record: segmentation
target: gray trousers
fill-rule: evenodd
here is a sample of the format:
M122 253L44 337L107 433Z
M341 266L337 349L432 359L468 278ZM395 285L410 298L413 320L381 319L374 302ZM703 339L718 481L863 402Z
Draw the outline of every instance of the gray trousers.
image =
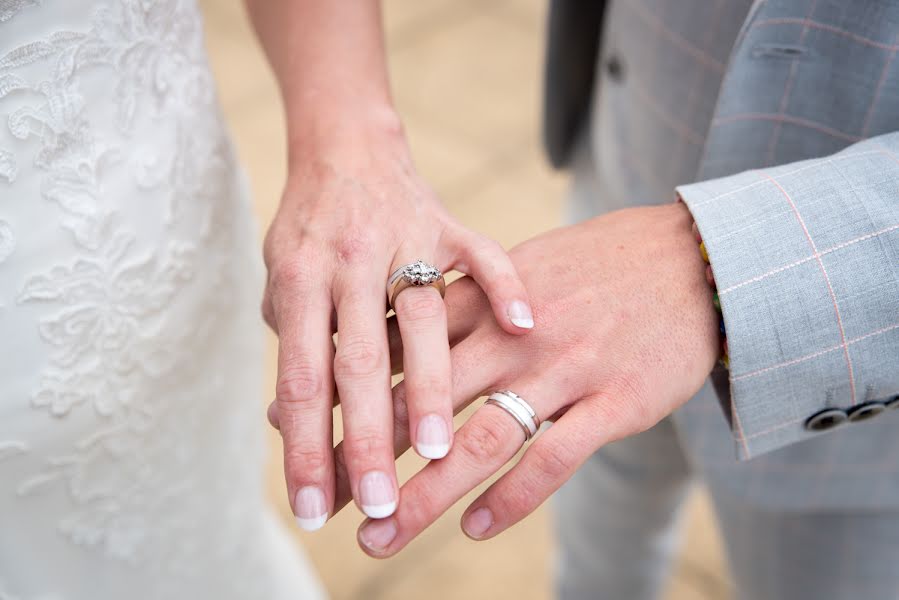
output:
M600 449L555 496L552 503L558 542L556 589L561 600L640 600L657 598L666 578L671 557L676 549L678 512L691 482L690 470L670 418L646 432ZM899 513L826 512L809 514L795 511L778 512L745 505L737 498L730 497L711 491L735 586L734 597L743 600L896 600L899 596Z
M677 517L694 475L670 417L650 430L599 449L552 500L558 549L555 575L557 596L562 600L640 600L657 598L668 574L670 560L677 547ZM711 486L710 492L724 541L734 585L734 597L740 600L899 600L899 512L807 512L756 507ZM568 218L572 222L589 218L606 208L594 205L598 185L592 178L591 165L576 165ZM707 384L702 393L713 393Z

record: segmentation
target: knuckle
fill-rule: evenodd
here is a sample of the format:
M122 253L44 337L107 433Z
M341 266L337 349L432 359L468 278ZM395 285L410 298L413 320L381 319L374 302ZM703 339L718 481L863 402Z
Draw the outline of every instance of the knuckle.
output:
M645 420L638 415L638 411L632 403L608 396L602 396L594 400L593 410L597 416L596 421L603 424L605 444L623 439L639 433L647 428L640 424Z
M554 482L564 478L567 474L569 470L569 465L565 459L558 450L546 445L536 444L531 448L532 456L532 467L534 470L539 482Z
M282 244L277 218L269 228L263 240L262 248L264 264L268 267L272 265L279 253L278 249Z
M357 462L372 460L372 457L378 457L387 454L393 455L393 450L392 445L381 431L374 429L363 429L359 431L351 432L345 436L345 457L348 462L354 460Z
M510 483L497 490L491 499L491 503L498 514L502 514L508 517L519 517L526 513L530 512L533 502L535 501L533 491L527 488L522 485Z
M425 398L448 398L450 394L450 384L447 379L434 375L421 375L419 376L406 379L406 390L409 397L414 403Z
M266 412L267 418L271 425L277 429L279 426L279 413L278 408L276 402L271 402L268 406Z
M408 322L430 322L445 318L445 303L438 293L431 289L416 290L412 289L399 294L396 300L396 307L399 315Z
M310 359L297 359L286 364L282 369L276 384L276 397L278 402L288 404L303 403L317 399L321 396L324 386L324 377L322 369L316 368Z
M328 458L324 452L320 449L307 446L294 446L287 449L285 453L285 461L288 466L288 471L293 475L295 480L301 479L317 479L327 467L329 463Z
M503 271L498 271L489 279L489 292L491 297L508 297L523 287L515 273Z
M465 435L460 436L457 442L464 453L473 461L480 463L495 460L496 455L503 454L508 441L501 428L495 427L486 421L481 423L472 423L470 428Z
M272 305L268 298L261 304L261 314L263 319L267 326L277 333L277 326Z
M631 435L641 432L653 425L664 416L663 403L650 401L651 396L645 392L644 377L635 372L625 372L612 379L609 385L614 400L610 397L608 401L610 406L615 406L619 419L618 426L624 434Z
M348 230L334 241L334 251L338 260L344 264L367 264L373 256L377 247L375 235L366 227L355 227Z
M339 338L334 360L334 371L337 378L361 376L369 376L387 368L386 354L382 352L380 346L374 339L365 337L359 337L344 341L341 345Z
M442 512L440 503L437 499L445 492L439 489L428 489L432 486L421 485L423 486L416 488L414 495L414 501L410 501L404 502L402 506L404 526L414 531L420 531L436 520Z
M495 255L498 253L505 254L505 251L502 245L497 241L489 237L482 236L474 243L473 248L477 256L478 255Z
M274 294L282 290L291 290L301 287L309 286L313 281L314 270L312 261L305 260L298 255L289 259L282 259L272 265L269 271L269 284Z

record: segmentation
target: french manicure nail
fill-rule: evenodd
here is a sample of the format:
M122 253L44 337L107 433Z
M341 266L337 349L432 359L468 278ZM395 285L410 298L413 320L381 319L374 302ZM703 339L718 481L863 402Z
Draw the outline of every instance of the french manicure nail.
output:
M296 520L300 527L307 531L315 531L321 528L327 520L328 516L326 505L325 496L320 488L313 486L306 486L298 489L295 499Z
M512 323L519 328L530 329L534 327L534 323L533 316L529 307L527 304L519 300L514 300L509 306L508 311L508 315Z
M448 427L445 419L436 414L430 414L420 420L417 429L416 449L420 456L429 459L440 459L447 455L449 448L449 436Z
M394 519L374 520L363 527L360 533L360 541L368 548L375 551L380 551L387 547L395 539L397 532L397 527Z
M392 515L396 508L396 493L392 481L383 471L369 471L363 475L359 483L360 497L360 502L363 512L369 517L375 519L381 519Z
M464 519L463 528L467 535L473 538L477 539L483 536L486 532L494 523L493 514L489 508L483 507L472 512Z

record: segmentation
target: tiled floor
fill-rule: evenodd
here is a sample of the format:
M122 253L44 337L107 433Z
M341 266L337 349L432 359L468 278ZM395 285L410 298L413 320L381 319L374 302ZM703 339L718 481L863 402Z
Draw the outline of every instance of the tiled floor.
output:
M460 219L510 246L558 223L565 177L547 170L538 146L539 86L545 1L541 0L386 0L386 26L393 83L397 102L404 119L419 169ZM491 542L471 543L457 528L464 501L399 556L386 562L369 559L356 547L355 530L362 517L352 506L332 520L324 530L311 536L296 532L334 599L376 600L486 598L542 599L550 597L551 534L545 509ZM283 123L276 87L243 15L240 0L204 0L209 46L224 109L253 185L261 225L269 222L284 181ZM720 545L704 494L696 494L687 508L687 537L666 597L670 600L726 599L728 591ZM278 436L272 434L271 495L292 528L281 477ZM407 477L423 463L415 456L406 456L400 460L400 477Z

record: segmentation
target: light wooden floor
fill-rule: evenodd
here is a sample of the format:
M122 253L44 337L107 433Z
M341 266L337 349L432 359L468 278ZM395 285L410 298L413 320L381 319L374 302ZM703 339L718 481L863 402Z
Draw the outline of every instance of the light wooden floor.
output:
M539 151L539 86L545 0L386 0L386 27L395 96L408 131L419 169L462 221L510 246L558 223L566 177L548 170ZM304 534L294 527L283 489L278 435L272 435L272 458L269 469L271 497L320 572L321 577L333 598L369 600L514 598L521 600L550 598L551 531L545 509L491 542L475 543L462 536L457 521L467 502L463 501L399 556L386 562L369 559L356 547L355 532L362 516L351 506L316 534ZM245 19L239 0L202 0L208 28L208 43L224 109L252 183L262 227L270 221L284 181L283 123L275 85ZM670 600L715 600L729 596L720 544L705 495L695 494L687 508L687 536L666 597ZM407 477L423 463L409 454L399 461L400 477ZM268 391L273 388L274 368L269 369ZM269 345L269 364L273 365L274 344Z

